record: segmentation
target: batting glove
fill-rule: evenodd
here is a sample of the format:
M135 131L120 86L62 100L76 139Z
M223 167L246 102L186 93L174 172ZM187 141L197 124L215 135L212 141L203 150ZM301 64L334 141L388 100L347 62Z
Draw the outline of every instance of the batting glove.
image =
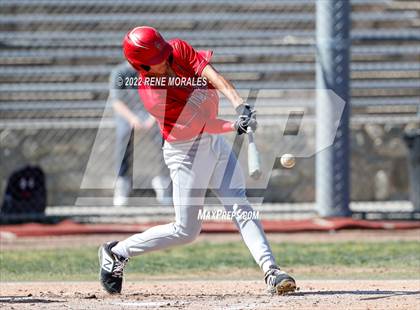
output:
M238 134L239 135L243 134L247 132L247 128L250 127L254 132L257 128L257 123L256 118L254 113L253 116L249 117L241 115L238 118L235 122L234 125L234 127Z
M241 104L237 107L235 109L237 113L238 116L244 116L251 117L254 112L255 114L255 110L247 103L242 103L244 104Z

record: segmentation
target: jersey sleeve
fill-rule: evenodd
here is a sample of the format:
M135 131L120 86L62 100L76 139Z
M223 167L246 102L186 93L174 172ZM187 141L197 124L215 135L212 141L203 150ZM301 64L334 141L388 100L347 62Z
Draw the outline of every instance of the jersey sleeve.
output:
M174 46L178 51L180 55L185 62L192 67L196 75L201 76L203 70L206 65L209 64L212 55L212 51L201 51L199 52L194 49L190 44L185 41L178 39Z
M212 134L218 134L230 132L234 131L233 124L232 122L225 120L216 118L214 119L210 119L203 115L199 111L195 111L195 113L186 113L187 115L180 115L177 121L171 124L171 128L170 132L171 136L179 138L186 137L192 138L196 136L202 132L206 132ZM183 117L188 116L188 118Z
M203 131L208 133L213 134L225 133L234 131L233 124L232 122L220 119L207 119L206 122L205 126Z

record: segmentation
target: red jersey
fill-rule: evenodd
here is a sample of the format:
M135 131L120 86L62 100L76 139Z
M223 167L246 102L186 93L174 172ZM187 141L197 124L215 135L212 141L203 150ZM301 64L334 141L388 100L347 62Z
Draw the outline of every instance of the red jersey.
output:
M185 41L179 39L175 39L168 42L173 48L171 66L172 70L176 73L178 82L183 78L183 83L174 83L173 78L166 78L165 85L155 86L146 85L145 83L140 83L139 88L139 92L146 110L157 119L164 139L168 141L175 141L190 140L203 132L214 133L220 133L232 131L231 122L217 119L219 99L217 92L209 82L204 86L203 80L199 79L204 68L209 62L212 55L212 51L196 51Z

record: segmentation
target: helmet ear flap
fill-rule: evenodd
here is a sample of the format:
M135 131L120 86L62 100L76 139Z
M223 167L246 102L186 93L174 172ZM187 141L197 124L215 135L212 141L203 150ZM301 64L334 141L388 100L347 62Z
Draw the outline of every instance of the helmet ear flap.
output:
M150 66L137 63L131 61L127 59L128 63L132 66L131 67L137 71L142 73L143 74L148 73L146 72L150 71Z
M151 67L150 66L141 64L140 66L143 70L147 72L150 71Z

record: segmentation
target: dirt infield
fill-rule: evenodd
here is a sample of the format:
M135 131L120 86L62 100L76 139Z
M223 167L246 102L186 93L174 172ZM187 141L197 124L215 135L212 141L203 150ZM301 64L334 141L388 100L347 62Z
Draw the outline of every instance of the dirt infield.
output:
M92 282L53 282L1 283L0 308L5 309L132 309L140 308L145 309L306 309L314 308L327 309L420 309L420 280L380 281L322 281L299 281L300 291L286 296L270 296L265 293L265 287L261 281L168 281L129 282L125 286L123 295L110 296L103 292L98 283Z
M108 296L96 282L0 282L0 309L157 309L329 309L420 309L420 274L411 276L417 280L383 280L378 277L393 271L386 268L380 268L374 271L375 277L370 280L324 280L328 278L344 279L343 274L350 274L352 279L360 278L363 268L351 268L346 266L315 266L303 266L287 270L295 274L316 274L315 280L311 277L298 280L299 292L285 296L270 296L266 294L259 270L240 269L236 274L233 270L229 275L201 273L195 277L165 274L159 277L132 278L125 284L123 294L116 296ZM267 234L270 241L303 243L312 242L341 242L359 240L366 242L389 241L420 241L420 230L394 231L386 231L352 230L327 233ZM79 235L79 236L4 238L0 238L2 251L15 250L63 249L77 245L96 246L104 241L124 238L126 235ZM197 241L227 242L240 240L239 234L218 234L210 235L202 234Z

